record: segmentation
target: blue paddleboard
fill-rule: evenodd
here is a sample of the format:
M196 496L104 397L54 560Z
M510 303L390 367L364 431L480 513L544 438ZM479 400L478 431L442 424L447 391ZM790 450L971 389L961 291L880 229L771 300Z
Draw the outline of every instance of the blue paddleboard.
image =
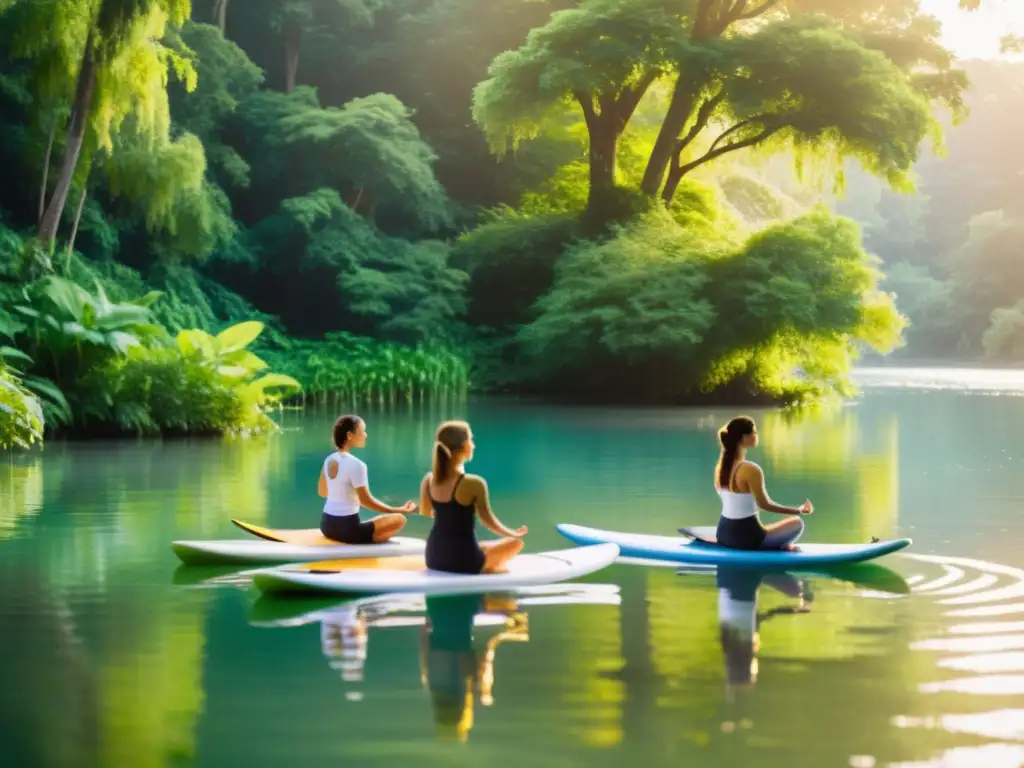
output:
M866 561L896 552L910 546L912 539L905 538L862 544L805 544L798 542L796 551L767 550L748 551L726 548L714 542L715 529L711 527L682 528L689 536L662 536L612 531L571 524L557 524L557 530L567 538L581 545L612 543L619 545L621 557L642 558L696 564L731 566L735 567L803 569L811 567Z

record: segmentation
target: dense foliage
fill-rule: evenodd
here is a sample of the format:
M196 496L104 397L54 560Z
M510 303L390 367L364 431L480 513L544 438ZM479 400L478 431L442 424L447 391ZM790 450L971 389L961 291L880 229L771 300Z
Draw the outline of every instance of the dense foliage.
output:
M1018 213L1007 205L1015 176L994 158L969 221L937 192L960 172L938 158L946 131L954 155L977 142L959 138L987 128L965 112L987 109L913 0L492 0L146 0L8 0L0 6L0 156L11 182L0 189L0 330L8 339L4 414L21 414L3 442L35 438L38 402L49 426L103 432L221 432L267 429L268 390L305 402L406 401L463 393L470 387L572 397L677 402L702 397L797 399L849 392L849 365L865 349L885 354L902 345L907 314L911 347L1008 359L1022 349L1024 287L1009 279ZM197 351L257 322L246 365L232 367ZM835 201L817 183L838 169L854 195ZM1004 70L988 90L1010 89L1017 71ZM822 201L861 222L862 232L819 205ZM911 195L917 172L925 197ZM869 250L883 256L885 278Z

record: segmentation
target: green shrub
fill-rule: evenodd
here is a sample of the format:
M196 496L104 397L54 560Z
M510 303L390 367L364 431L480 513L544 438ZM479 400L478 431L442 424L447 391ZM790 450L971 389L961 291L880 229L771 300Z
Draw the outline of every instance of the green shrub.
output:
M260 374L268 365L247 348L263 330L262 324L252 321L230 327L216 337L197 329L180 332L173 347L132 347L125 355L110 360L89 374L80 391L80 400L85 404L78 415L82 429L93 431L107 431L173 435L258 434L276 430L276 424L267 413L284 398L302 389L296 380L281 374Z

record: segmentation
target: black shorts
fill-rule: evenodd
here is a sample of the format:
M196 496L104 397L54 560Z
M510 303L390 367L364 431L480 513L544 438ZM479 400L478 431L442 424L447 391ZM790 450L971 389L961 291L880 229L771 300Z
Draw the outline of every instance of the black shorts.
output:
M716 537L718 544L730 548L745 550L756 550L761 549L765 539L766 532L756 515L739 519L720 517L717 528Z
M425 563L428 569L461 574L481 574L485 561L485 554L474 536L460 536L450 537L439 534L435 527L428 536L425 552Z
M325 537L342 543L355 544L368 544L373 543L373 539L375 527L373 521L361 521L358 513L345 515L331 515L323 512L320 527L321 531Z

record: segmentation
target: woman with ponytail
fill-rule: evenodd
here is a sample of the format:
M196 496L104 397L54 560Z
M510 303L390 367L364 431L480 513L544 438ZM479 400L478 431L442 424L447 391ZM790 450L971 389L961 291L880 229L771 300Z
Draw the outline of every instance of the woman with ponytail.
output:
M472 459L475 447L469 425L462 421L445 422L438 428L432 452L434 468L423 479L420 491L420 513L435 519L427 541L425 557L427 568L441 571L472 574L502 572L506 563L522 550L521 537L527 533L526 526L511 531L497 519L490 506L487 484L483 478L465 473L463 465ZM484 527L503 538L497 541L478 543L475 530L476 516Z
M718 431L722 452L715 470L715 487L722 501L722 510L717 529L717 543L727 547L746 550L767 549L792 549L804 530L804 521L797 516L765 527L758 518L758 509L794 516L813 514L813 506L808 499L799 507L790 507L777 504L770 499L766 490L763 472L757 464L746 460L746 450L759 444L754 420L745 416L738 416Z
M326 458L319 479L319 495L325 499L320 529L325 537L342 543L357 544L381 543L391 538L405 526L405 515L416 510L416 504L410 500L401 507L392 507L376 499L369 490L366 464L351 454L351 449L364 447L367 437L365 423L359 416L347 415L337 419L333 429L333 440L336 451ZM360 521L359 511L361 506L381 514L369 520Z

